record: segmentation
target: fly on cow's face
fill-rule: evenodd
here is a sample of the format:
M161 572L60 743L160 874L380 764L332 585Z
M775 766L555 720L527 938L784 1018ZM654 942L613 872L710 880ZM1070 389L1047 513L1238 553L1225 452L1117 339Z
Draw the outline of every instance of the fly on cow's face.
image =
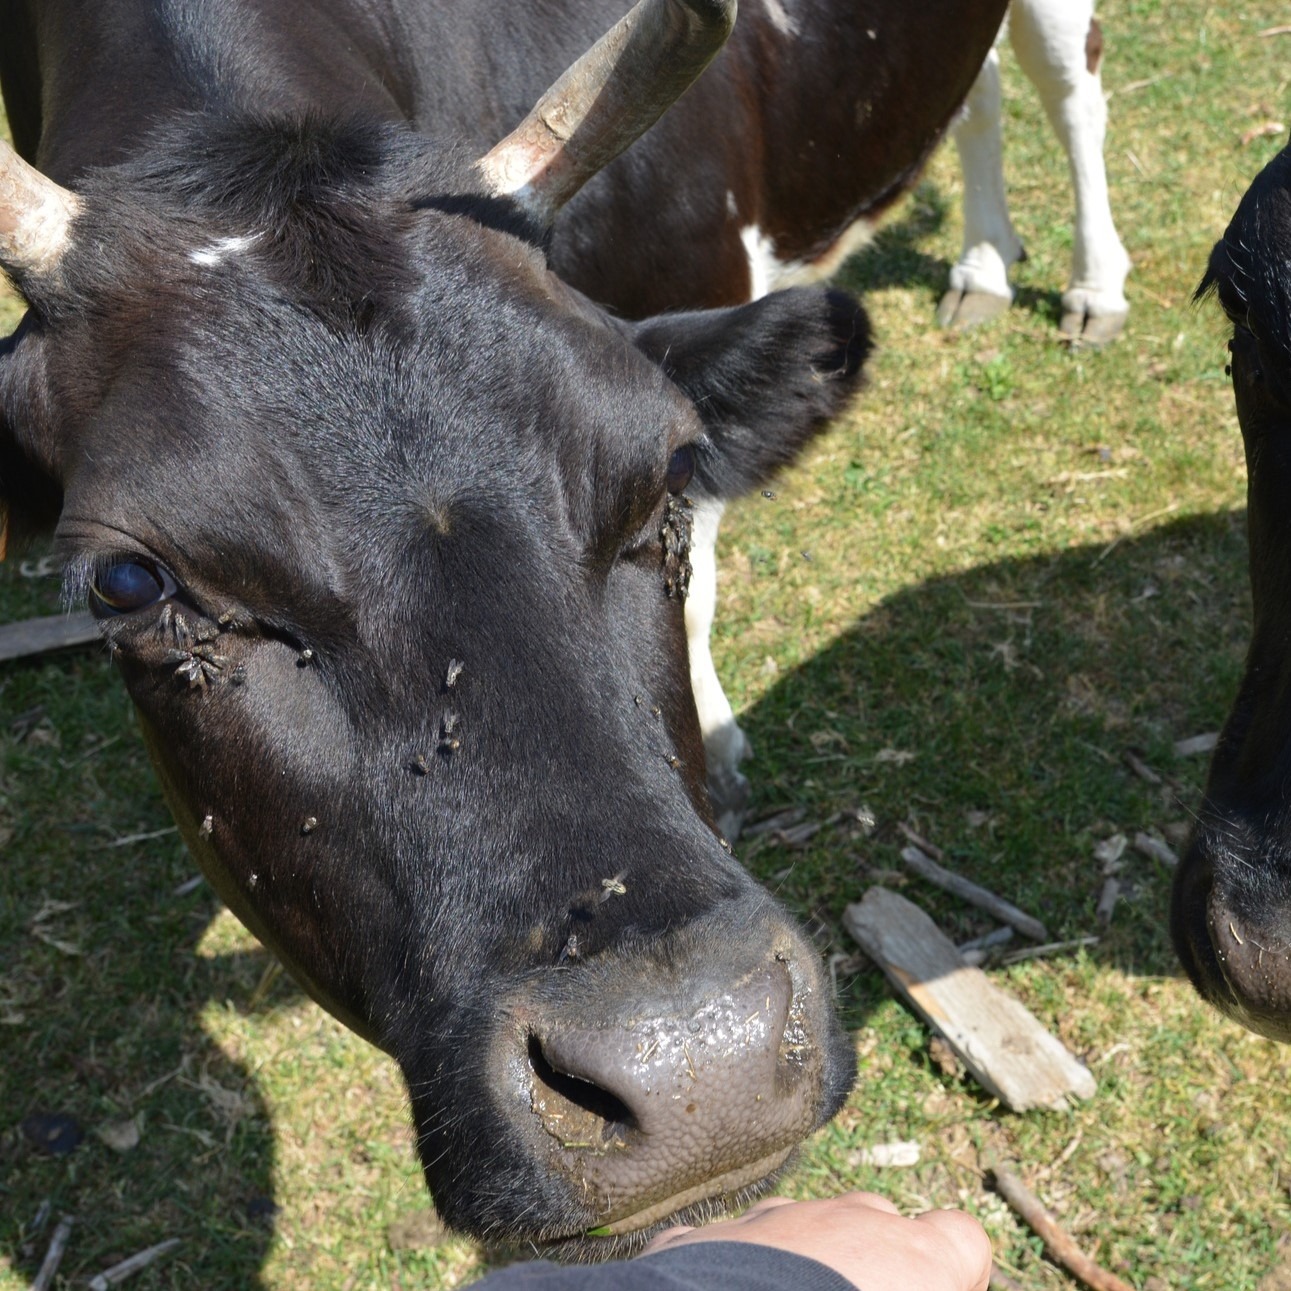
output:
M209 643L198 641L189 649L168 649L164 657L166 662L177 664L175 675L188 681L190 689L205 689L209 683L215 682L229 661L226 656L216 653Z

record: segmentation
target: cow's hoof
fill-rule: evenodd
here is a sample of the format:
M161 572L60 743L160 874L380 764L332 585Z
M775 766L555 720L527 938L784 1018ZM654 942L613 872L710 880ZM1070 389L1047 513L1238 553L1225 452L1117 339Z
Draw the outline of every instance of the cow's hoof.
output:
M1060 332L1063 338L1073 344L1097 346L1110 342L1121 334L1128 316L1128 310L1102 314L1092 314L1080 309L1064 310L1060 324Z
M977 291L962 291L951 287L942 297L936 312L936 319L939 326L949 329L963 330L979 326L1001 317L1010 307L1012 300L1008 297Z
M715 767L710 770L708 778L708 791L711 805L720 834L729 841L734 842L739 836L748 812L751 791L748 779L733 767Z

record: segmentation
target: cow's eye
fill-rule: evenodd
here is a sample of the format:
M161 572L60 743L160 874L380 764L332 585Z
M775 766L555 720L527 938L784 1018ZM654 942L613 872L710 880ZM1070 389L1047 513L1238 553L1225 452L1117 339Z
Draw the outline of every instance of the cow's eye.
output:
M149 561L122 559L108 566L98 573L91 588L89 599L92 612L101 617L130 613L147 608L175 592L175 586L168 574Z
M682 493L692 480L695 468L693 449L688 445L683 445L672 453L669 461L667 473L667 491L674 495Z

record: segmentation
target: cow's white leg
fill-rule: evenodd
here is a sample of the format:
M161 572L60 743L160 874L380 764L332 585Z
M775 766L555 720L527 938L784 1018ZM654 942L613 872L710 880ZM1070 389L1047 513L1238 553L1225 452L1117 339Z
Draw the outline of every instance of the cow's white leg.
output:
M993 47L973 86L953 131L964 179L964 237L962 255L949 274L950 286L939 305L937 317L942 326L970 326L1000 315L1010 304L1014 296L1008 280L1008 269L1024 256L1024 249L1009 219L1003 171L999 56Z
M709 645L716 604L716 541L725 503L711 498L701 498L695 503L690 557L692 570L685 610L692 687L704 740L710 798L722 834L730 840L738 836L749 798L749 783L737 768L751 753L750 744L738 724L716 673Z
M1014 0L1010 10L1010 40L1022 69L1037 88L1048 117L1068 156L1075 197L1074 252L1070 284L1063 296L1063 333L1096 342L1107 341L1121 332L1129 307L1123 290L1130 263L1112 220L1103 155L1108 111L1100 79L1101 36L1093 22L1093 5L1082 0Z

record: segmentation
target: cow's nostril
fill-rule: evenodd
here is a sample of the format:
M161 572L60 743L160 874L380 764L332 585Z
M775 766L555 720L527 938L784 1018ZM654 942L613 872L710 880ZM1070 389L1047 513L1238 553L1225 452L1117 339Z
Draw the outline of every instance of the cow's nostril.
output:
M528 1040L528 1059L533 1075L533 1106L548 1132L566 1148L596 1147L622 1139L626 1133L636 1127L635 1118L622 1100L590 1079L560 1070L549 1061L539 1036L531 1033Z

